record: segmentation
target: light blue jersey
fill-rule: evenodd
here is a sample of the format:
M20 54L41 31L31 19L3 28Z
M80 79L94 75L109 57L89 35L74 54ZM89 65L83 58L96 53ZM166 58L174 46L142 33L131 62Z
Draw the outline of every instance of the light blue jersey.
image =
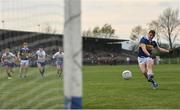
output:
M58 65L62 65L63 64L64 54L63 52L58 52L53 55L53 59L56 59L56 64Z

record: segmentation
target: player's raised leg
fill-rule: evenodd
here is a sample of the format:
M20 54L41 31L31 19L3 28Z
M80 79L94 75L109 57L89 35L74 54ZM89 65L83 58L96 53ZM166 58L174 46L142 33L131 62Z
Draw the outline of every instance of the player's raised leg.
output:
M29 64L29 60L27 60L25 65L24 68L24 76L26 79L28 72Z
M15 63L12 63L10 68L9 69L11 74L15 73L14 72L13 67L14 69Z
M148 80L151 80L154 76L153 75L153 71L152 71L154 63L153 59L151 58L146 58L148 59L146 63L147 67L147 72Z
M146 64L139 64L139 67L143 75L148 79L147 75L147 71Z
M151 82L152 88L155 89L159 86L158 85L157 82L152 78L154 78L153 69L154 64L154 60L150 58L149 57L146 63L147 67L147 73L148 81Z
M20 73L19 77L22 78L23 78L24 68L23 70L24 66L24 65L22 61L21 60L19 71Z
M45 66L44 62L37 62L37 64L39 71L41 75L41 77L44 77L45 67Z
M56 66L57 70L57 74L60 78L61 75L61 73L60 70L61 72L60 66L61 65L57 63Z
M25 60L21 60L20 67L20 78L24 78L27 77L27 73L29 64L29 61Z
M5 67L7 75L8 75L8 79L11 79L12 77L10 70L10 69L9 65L6 65Z
M60 66L60 74L62 77L63 73L63 62Z

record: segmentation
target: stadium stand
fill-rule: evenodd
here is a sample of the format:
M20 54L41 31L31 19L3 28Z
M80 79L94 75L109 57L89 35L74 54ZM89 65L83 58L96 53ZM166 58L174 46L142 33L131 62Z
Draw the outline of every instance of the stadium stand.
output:
M136 54L130 51L124 50L120 47L122 47L120 42L125 41L126 40L116 39L111 39L87 37L83 37L83 63L86 64L108 64L112 65L121 64L125 64L127 63L126 58L127 60L127 56L130 60L130 63L136 63ZM43 47L48 54L51 55L55 53L58 49L58 47L62 47L63 43L63 35L61 34L49 34L45 33L29 32L22 31L8 30L0 30L0 49L1 51L6 48L10 48L14 53L17 53L23 42L27 42L29 43L29 47L34 53L39 47Z

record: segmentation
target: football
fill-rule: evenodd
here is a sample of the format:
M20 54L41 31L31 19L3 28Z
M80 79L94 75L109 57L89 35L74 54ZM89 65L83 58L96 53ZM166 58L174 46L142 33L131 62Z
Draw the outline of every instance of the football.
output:
M122 77L127 80L131 78L132 78L132 72L128 70L126 70L122 72Z

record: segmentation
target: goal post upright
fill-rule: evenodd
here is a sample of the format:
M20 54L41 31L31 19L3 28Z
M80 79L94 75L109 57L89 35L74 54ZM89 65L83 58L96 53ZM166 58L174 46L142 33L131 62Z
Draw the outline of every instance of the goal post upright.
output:
M64 0L64 5L65 9L64 14L65 18L64 25L64 50L65 54L64 57L64 88L65 104L65 109L81 109L82 107L82 64L82 46L81 27L81 0Z

